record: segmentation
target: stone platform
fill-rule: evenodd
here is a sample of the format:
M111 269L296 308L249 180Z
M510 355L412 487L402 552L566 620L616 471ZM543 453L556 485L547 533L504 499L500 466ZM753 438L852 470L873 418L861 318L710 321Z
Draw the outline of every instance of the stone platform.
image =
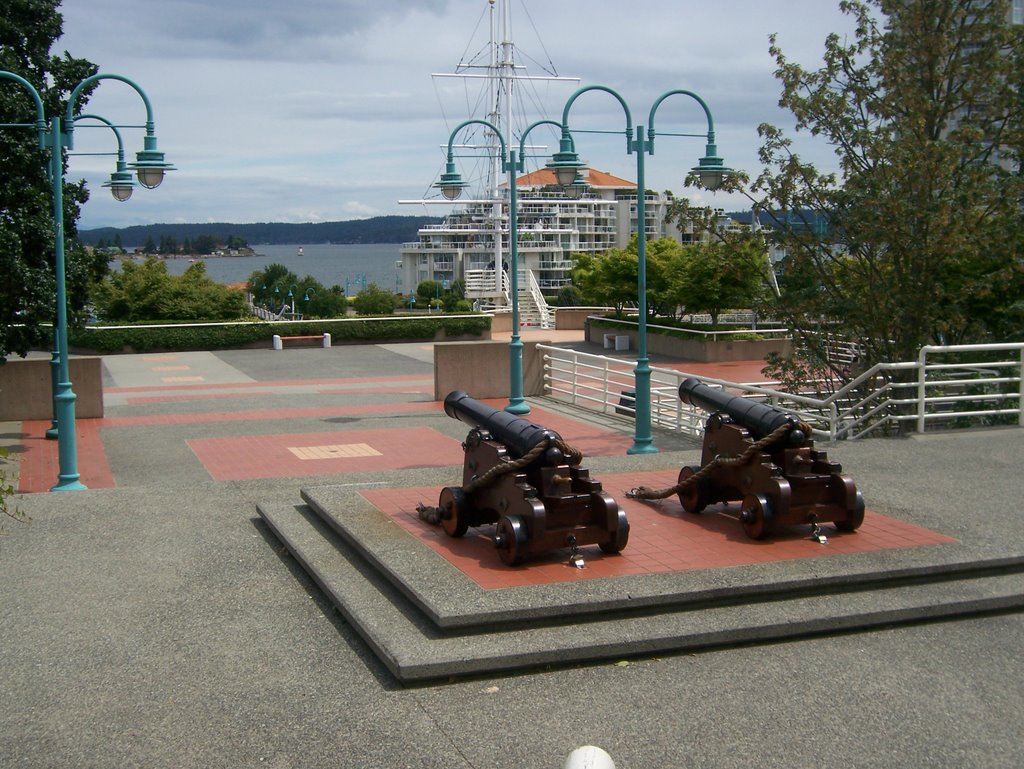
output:
M670 485L671 471L601 475L607 490L621 502L631 520L631 542L621 555L607 556L594 547L581 549L586 565L581 571L569 563L567 549L510 568L501 563L489 540L493 527L484 526L457 540L415 518L415 498L430 502L431 488L393 489L348 484L304 487L295 505L258 503L261 517L395 677L405 683L444 678L719 647L991 612L1024 606L1024 557L981 553L951 536L870 510L859 533L842 533L826 524L827 545L809 539L809 527L795 527L766 542L747 541L730 509L717 509L699 516L684 515L674 499L653 505L625 499L622 486L661 478ZM662 553L678 551L683 559L650 560L652 541Z

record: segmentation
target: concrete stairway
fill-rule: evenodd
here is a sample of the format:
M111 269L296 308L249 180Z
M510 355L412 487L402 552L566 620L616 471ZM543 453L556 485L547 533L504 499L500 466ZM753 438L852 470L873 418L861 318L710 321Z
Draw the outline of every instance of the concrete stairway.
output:
M626 577L484 591L450 563L389 519L348 486L321 486L301 490L302 502L294 505L257 505L259 514L281 542L399 681L410 683L426 680L776 640L1020 608L1024 605L1024 557L976 559L956 545L934 548L910 558L900 551L877 552L863 558L813 559L802 565L771 563L748 567Z

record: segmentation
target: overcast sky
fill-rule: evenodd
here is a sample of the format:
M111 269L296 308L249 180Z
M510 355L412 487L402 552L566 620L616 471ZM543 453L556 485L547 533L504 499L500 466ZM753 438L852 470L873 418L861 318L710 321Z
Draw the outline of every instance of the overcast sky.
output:
M82 228L166 222L333 221L389 214L444 214L444 207L399 205L398 200L423 199L443 168L442 146L457 123L469 116L464 85L431 79L431 72L448 72L486 42L487 0L63 0L64 34L56 49L96 62L101 71L128 76L143 88L153 104L159 147L177 167L156 190L137 189L130 202L118 203L100 186L113 168L113 157L73 157L69 178L87 178L94 195L83 211ZM788 116L777 108L779 88L768 51L768 34L777 32L787 57L811 67L819 64L826 34L850 30L850 20L838 11L838 0L723 0L713 3L690 0L525 0L512 0L514 39L532 74L545 74L534 63L552 62L559 75L580 77L580 84L544 83L537 88L542 104L527 117L560 119L564 102L578 85L602 84L618 90L629 104L635 123L645 125L652 102L664 91L683 87L701 94L715 116L719 153L729 165L757 175L758 124L768 121L788 127ZM681 180L704 152L701 139L663 137L646 163L647 187L686 195ZM590 166L635 180L636 159L626 154L624 137L580 133L576 147ZM86 108L120 124L143 123L142 103L129 87L111 80L100 86ZM624 112L612 98L597 92L581 98L571 112L571 127L624 131ZM707 128L693 102L676 97L657 111L658 132L701 133ZM115 146L110 130L76 131L76 150L103 152ZM741 198L696 196L730 210L747 207ZM129 160L141 146L141 131L123 130ZM547 153L558 148L540 128L529 138ZM828 148L806 146L805 153L828 162Z

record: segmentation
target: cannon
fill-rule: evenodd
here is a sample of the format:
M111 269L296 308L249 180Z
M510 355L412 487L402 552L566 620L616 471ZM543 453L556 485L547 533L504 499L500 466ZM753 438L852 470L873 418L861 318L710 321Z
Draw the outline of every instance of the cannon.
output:
M826 452L815 449L809 428L795 416L768 405L712 388L691 377L679 385L679 399L711 413L705 425L701 467L683 466L677 484L679 501L685 511L698 514L709 504L740 501L740 521L746 534L753 539L762 539L782 527L810 523L817 534L817 523L831 522L841 531L854 531L863 523L865 508L864 500L852 479L842 473L842 465L828 460Z
M557 433L516 416L487 406L459 390L449 393L444 402L445 413L473 427L462 444L465 453L462 486L441 489L437 511L440 525L449 536L462 537L469 528L496 523L494 542L503 563L514 566L528 556L560 548L576 548L596 543L604 553L619 553L628 543L629 526L625 513L580 464L582 456L568 446Z

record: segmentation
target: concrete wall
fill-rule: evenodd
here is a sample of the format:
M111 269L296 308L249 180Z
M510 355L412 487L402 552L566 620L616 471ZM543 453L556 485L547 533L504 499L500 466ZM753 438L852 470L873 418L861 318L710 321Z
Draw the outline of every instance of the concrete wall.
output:
M647 338L648 353L668 356L690 361L707 362L724 362L750 360L762 360L772 351L788 356L792 349L791 339L768 339L760 341L703 341L660 335L649 332ZM594 326L590 328L589 342L603 346L604 334L630 337L629 350L637 350L637 330L604 328Z
M503 341L474 341L466 342L439 343L434 345L434 398L441 401L450 391L461 389L477 399L490 398L508 398L510 393L510 373L509 344ZM523 357L523 395L530 396L543 394L543 368L537 344L550 344L544 341L524 342Z
M51 361L42 358L22 359L14 358L0 365L0 421L46 420L53 417ZM75 408L76 418L103 418L102 358L98 357L71 357L68 362L73 391L76 395Z
M511 310L505 311L497 311L492 314L491 329L491 333L510 333L512 330L512 319Z
M591 315L601 315L610 311L610 308L598 307L559 307L557 308L552 308L555 312L555 328L558 330L575 330L584 328L586 318Z

